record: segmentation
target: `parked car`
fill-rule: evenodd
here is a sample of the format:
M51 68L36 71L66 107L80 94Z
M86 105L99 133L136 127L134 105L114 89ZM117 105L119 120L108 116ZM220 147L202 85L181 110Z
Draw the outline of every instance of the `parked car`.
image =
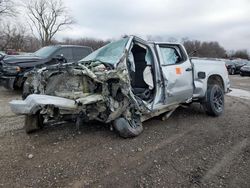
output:
M250 61L249 61L245 64L247 65L242 66L240 70L240 75L243 76L250 76Z
M22 87L24 82L26 78L25 74L30 71L36 67L41 67L68 61L69 62L79 61L81 59L85 57L92 52L91 48L83 46L65 45L56 45L54 46L50 46L44 47L32 54L25 55L11 56L7 56L0 60L0 85L3 85L5 88L10 89L18 88Z
M236 72L236 67L235 63L231 60L226 60L225 63L226 63L226 67L228 71L228 72L230 75L234 75Z
M236 59L231 61L233 62L235 66L235 70L233 70L234 75L235 74L239 74L240 72L241 67L245 65L247 61L248 60L240 59Z
M229 80L227 71L224 63L210 60L191 59L189 58L183 45L175 43L167 43L147 42L135 36L131 36L108 44L92 53L77 63L67 65L67 64L45 67L33 73L28 79L31 93L25 100L14 100L10 102L11 109L14 113L25 115L25 128L27 133L40 129L45 124L58 121L66 121L70 120L76 122L77 126L89 121L98 121L106 123L111 123L112 127L124 138L136 136L140 134L143 130L142 122L150 118L165 113L166 118L179 106L183 104L189 104L192 102L198 102L203 105L208 115L215 116L220 116L224 111L224 93L229 91Z
M2 51L0 51L0 58L6 55L6 53Z

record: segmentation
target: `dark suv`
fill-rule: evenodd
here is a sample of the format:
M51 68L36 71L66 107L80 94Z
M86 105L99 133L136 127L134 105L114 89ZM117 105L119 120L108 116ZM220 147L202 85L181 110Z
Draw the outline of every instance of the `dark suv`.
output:
M35 67L41 67L60 63L73 62L77 62L88 55L93 51L90 47L70 45L57 45L53 46L47 46L40 49L34 53L26 56L22 55L14 56L6 56L0 57L0 85L1 85L8 89L21 88L23 84L26 79L25 74L30 71Z
M247 64L247 60L241 59L236 59L234 60L228 60L226 61L226 65L228 72L230 75L239 74L240 72L241 67L242 67Z

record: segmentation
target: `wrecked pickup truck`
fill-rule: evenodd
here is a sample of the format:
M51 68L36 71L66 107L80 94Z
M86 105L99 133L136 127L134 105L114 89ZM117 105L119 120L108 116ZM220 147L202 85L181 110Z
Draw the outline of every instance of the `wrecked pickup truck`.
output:
M27 79L26 91L30 95L24 100L15 100L10 102L11 109L15 114L25 114L25 128L27 133L31 132L40 128L49 122L66 121L70 120L75 122L77 126L90 121L97 121L108 123L117 131L120 136L125 138L137 136L143 131L142 122L152 117L164 114L166 118L178 107L183 104L188 104L194 102L198 102L202 104L207 114L214 116L218 116L222 114L224 110L224 95L229 89L229 83L228 74L224 62L194 59L190 60L182 44L167 43L147 42L135 36L131 36L108 44L92 53L77 63L46 67L34 72Z

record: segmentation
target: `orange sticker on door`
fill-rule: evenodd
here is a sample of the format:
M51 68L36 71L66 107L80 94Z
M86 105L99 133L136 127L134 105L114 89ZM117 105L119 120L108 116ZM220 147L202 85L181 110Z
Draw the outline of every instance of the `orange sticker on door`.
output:
M179 67L174 68L176 69L176 74L178 75L182 74L182 69Z

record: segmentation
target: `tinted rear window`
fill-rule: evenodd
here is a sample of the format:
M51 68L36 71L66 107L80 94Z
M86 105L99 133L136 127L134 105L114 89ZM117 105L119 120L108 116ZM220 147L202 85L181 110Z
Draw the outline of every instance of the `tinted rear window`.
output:
M81 60L82 59L91 53L93 51L89 48L83 48L77 47L79 48L74 48L72 49L73 53L74 60L77 61Z
M57 55L61 55L66 58L68 62L69 62L73 61L72 50L71 48L67 47L63 47L57 51L54 55L54 57L59 56Z

